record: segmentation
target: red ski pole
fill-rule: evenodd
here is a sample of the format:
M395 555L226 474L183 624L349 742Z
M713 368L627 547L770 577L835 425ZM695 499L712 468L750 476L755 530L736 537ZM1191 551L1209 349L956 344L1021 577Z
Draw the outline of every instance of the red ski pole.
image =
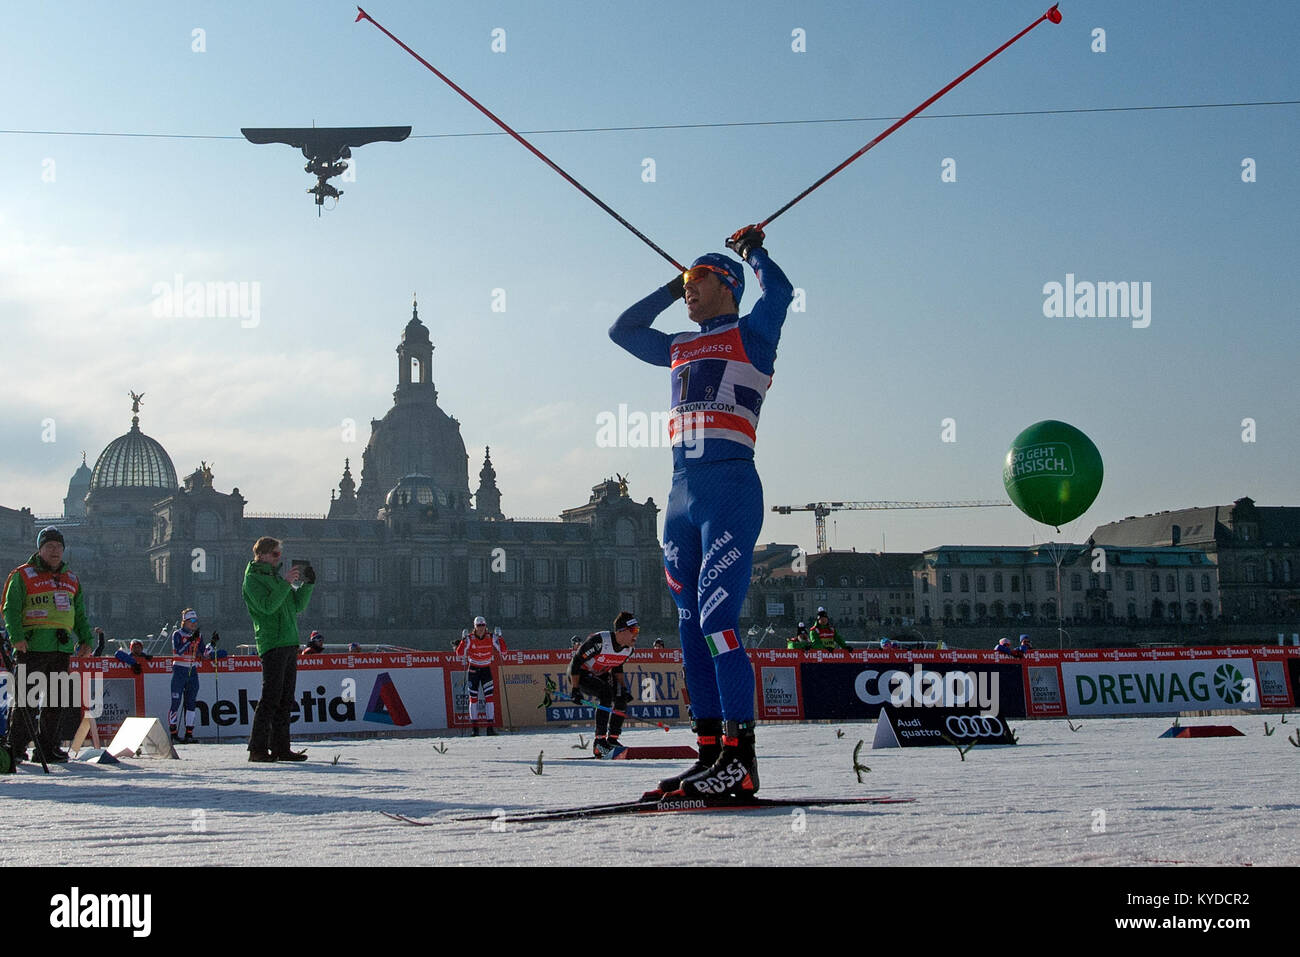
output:
M835 175L874 147L1010 46L1046 20L1054 23L1060 23L1062 18L1058 8L1059 4L1054 4L1049 10L1023 30L945 86L897 121L841 163L756 226L762 229Z
M584 702L596 709L607 711L612 715L616 715L621 716L628 720L648 724L653 724L667 732L671 730L669 726L660 722L628 715L627 713L592 701Z
M554 162L449 78L423 58L358 6L358 14L354 23L364 19L370 22L502 129L582 193L675 267L678 272L684 272L685 268L670 255L646 236Z

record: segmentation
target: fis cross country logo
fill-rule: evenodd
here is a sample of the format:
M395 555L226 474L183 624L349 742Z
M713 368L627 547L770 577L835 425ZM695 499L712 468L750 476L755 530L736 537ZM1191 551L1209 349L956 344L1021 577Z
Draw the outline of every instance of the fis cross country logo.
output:
M958 716L954 715L947 718L945 724L949 734L955 738L1001 737L1005 732L1005 727L1003 723L998 717L990 715Z
M1245 688L1244 677L1238 669L1230 664L1225 663L1217 668L1214 674L1214 686L1216 691L1225 702L1232 704L1240 703L1243 699Z

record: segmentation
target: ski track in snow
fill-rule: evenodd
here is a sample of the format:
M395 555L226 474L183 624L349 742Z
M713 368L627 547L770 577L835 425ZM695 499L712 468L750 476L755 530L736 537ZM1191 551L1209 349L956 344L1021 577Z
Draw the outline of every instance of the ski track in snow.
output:
M570 863L660 865L1052 865L1127 866L1172 862L1194 865L1300 865L1300 804L1293 795L1299 754L1282 733L1265 737L1260 715L1182 721L1233 724L1245 738L1160 739L1169 718L1094 719L1072 733L1064 721L1013 721L1021 743L1014 748L973 748L962 761L953 747L871 751L874 723L761 725L758 733L762 794L773 797L873 795L916 798L916 804L666 814L545 823L452 822L451 818L634 799L682 761L572 761L578 729L551 729L478 737L308 741L309 762L250 766L243 743L178 746L182 760L132 759L119 765L54 765L48 778L32 763L1 779L11 865L499 865L544 866ZM688 729L664 738L635 731L629 743L692 744ZM858 759L873 769L857 784L851 755L859 738L867 741ZM388 820L381 810L439 823L421 828ZM533 775L539 750L544 752L542 776Z

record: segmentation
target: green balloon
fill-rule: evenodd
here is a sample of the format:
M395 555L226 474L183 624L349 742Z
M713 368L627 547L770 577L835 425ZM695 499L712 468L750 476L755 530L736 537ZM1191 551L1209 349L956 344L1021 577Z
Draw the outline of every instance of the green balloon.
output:
M1054 420L1045 420L1028 427L1015 438L1004 460L1003 479L1005 489L1012 502L1031 519L1059 528L1082 515L1097 497L1103 481L1103 463L1096 445L1082 432L1069 424Z

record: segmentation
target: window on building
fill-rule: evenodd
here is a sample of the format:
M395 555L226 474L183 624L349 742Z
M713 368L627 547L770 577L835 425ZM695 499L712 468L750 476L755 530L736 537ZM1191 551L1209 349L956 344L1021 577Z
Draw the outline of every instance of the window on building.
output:
M1076 601L1073 605L1073 610L1072 615L1075 620L1081 620L1084 616L1084 611L1083 604Z
M1082 576L1078 573L1073 573L1071 576L1071 590L1076 592L1082 590Z
M628 558L619 558L617 561L617 584L635 584L635 560Z
M540 558L534 560L534 582L541 584L549 584L551 581L551 561L548 559Z
M999 593L1003 592L1003 577L1001 572L995 572L993 575L993 590L995 593Z
M340 581L340 560L336 557L327 557L322 560L321 575L323 582L328 583L336 583Z
M1210 592L1210 576L1207 574L1203 574L1201 580L1201 588L1202 592Z
M216 593L209 591L200 591L194 595L194 609L198 614L201 621L214 619L218 612L218 605Z
M195 536L198 541L209 546L215 542L221 535L221 526L219 518L216 514L210 511L205 510L197 513L195 517Z
M1129 601L1127 604L1127 616L1130 618L1137 618L1137 606L1135 602Z
M1154 594L1160 592L1160 579L1158 573L1152 573L1151 578L1151 590Z
M369 593L360 593L358 596L358 617L363 620L370 620L375 618L375 612L376 604L374 595Z
M568 583L573 584L585 583L584 562L580 559L569 558L566 564L566 575Z
M534 600L534 613L537 618L542 619L550 619L552 616L552 597L548 594L536 594Z
M190 562L194 578L199 581L208 582L219 582L223 579L221 574L222 566L220 553L213 551L205 551L201 556L197 556Z
M1177 584L1176 575L1171 573L1166 576L1166 590L1171 593L1172 593L1177 591Z
M483 581L483 558L472 557L467 560L467 574L468 582L472 584L481 584Z
M1135 588L1135 577L1133 571L1125 571L1125 589L1132 592Z
M983 593L987 591L987 586L986 577L983 573L976 576L976 591L979 593Z
M587 614L585 595L577 594L569 594L567 597L568 617L572 620L578 620L584 618ZM664 613L665 617L671 616L671 608L665 608ZM665 594L665 601L670 607L672 603Z
M1010 580L1010 591L1013 593L1020 593L1020 579L1019 575L1013 574Z
M951 574L945 572L942 576L942 591L945 593L952 593L952 581Z
M960 578L960 591L963 593L969 593L970 587L969 575L966 573L961 573Z
M502 595L500 602L501 615L504 620L512 620L517 618L519 613L519 601L518 596L512 594Z
M363 557L357 559L357 580L359 584L373 584L377 582L376 565L376 560L372 557Z
M325 618L329 620L337 620L339 616L340 603L338 594L327 594L324 597L324 602L323 606Z
M848 576L841 576L839 582L841 588L847 588L849 585L849 580Z
M1195 579L1193 574L1189 572L1185 577L1185 590L1189 592L1195 591Z
M1258 573L1257 564L1250 562L1243 565L1244 576L1246 583L1256 583L1258 579Z

